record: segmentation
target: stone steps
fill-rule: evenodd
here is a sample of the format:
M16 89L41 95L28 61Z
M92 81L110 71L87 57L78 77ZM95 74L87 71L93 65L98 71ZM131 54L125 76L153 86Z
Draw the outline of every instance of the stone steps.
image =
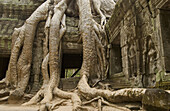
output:
M3 82L1 83L0 84L0 89L4 89L6 86L7 85Z
M6 91L2 91L1 89L0 94L0 98L7 96L9 96L10 92Z

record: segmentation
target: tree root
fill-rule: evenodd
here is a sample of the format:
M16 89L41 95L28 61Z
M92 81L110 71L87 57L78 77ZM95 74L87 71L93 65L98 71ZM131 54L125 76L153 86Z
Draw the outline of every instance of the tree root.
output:
M29 78L30 74L30 70L32 59L32 47L36 29L39 22L43 20L47 19L45 27L45 34L46 36L43 47L44 59L42 63L43 84L41 88L34 97L31 98L29 102L22 104L27 105L37 104L39 101L42 105L40 110L46 110L44 109L53 110L57 106L62 104L66 100L62 100L52 105L50 102L55 96L65 99L71 99L73 106L73 111L82 110L80 109L87 110L86 108L80 105L85 105L93 102L94 101L98 101L98 110L101 111L102 109L102 104L103 104L123 110L127 110L127 109L110 103L118 103L128 101L141 101L146 89L140 88L132 88L115 91L106 90L91 88L88 83L88 80L101 80L106 79L107 74L108 70L108 63L106 57L106 48L108 44L108 41L103 27L106 23L106 16L101 12L100 8L102 4L100 0L92 0L96 12L100 14L101 18L101 25L97 24L93 19L93 14L92 16L91 9L90 0L78 0L79 11L79 15L80 21L79 26L81 34L81 38L83 42L83 63L81 69L81 78L78 84L78 92L66 92L59 89L58 87L60 79L60 47L59 47L61 39L66 31L66 25L65 23L66 15L64 14L71 0L59 0L61 2L57 2L58 0L48 0L43 4L28 18L23 26L19 29L14 32L13 36L14 36L10 61L8 72L5 81L7 81L14 87L22 89L24 91L28 83ZM92 100L82 103L80 96ZM48 74L48 63L50 70L50 74ZM55 10L49 10L49 8L53 8ZM95 64L99 63L99 65ZM0 81L3 83L4 81Z
M49 0L48 0L45 2L33 12L33 13L26 21L23 26L19 28L15 28L14 32L12 36L12 48L10 60L7 73L5 79L5 81L7 88L9 85L10 89L20 89L24 92L28 84L28 83L30 76L30 70L32 59L32 50L33 42L37 25L39 22L40 21L46 19L46 14L48 11Z
M84 75L83 75L79 82L78 87L78 88L80 92L80 94L83 93L81 94L88 96L86 97L95 98L96 96L100 96L103 97L109 101L113 103L117 103L129 101L141 101L143 96L145 93L146 89L142 88L131 88L123 89L116 91L104 90L94 88L90 88L87 82L88 80L88 78Z
M78 86L79 94L80 95L84 96L86 98L91 98L91 100L86 102L83 102L82 104L80 97L74 92L66 92L59 89L57 88L59 87L55 87L52 93L55 96L65 99L71 99L73 104L73 111L83 108L81 105L85 105L93 102L94 101L98 100L98 107L99 111L101 109L101 105L103 104L122 110L127 110L129 109L125 108L112 104L108 102L106 102L109 101L113 103L118 103L122 102L131 101L135 102L142 101L142 98L146 90L147 89L139 88L132 88L124 89L116 91L103 90L94 88L90 88L87 82L88 79L87 79L86 75L83 75L79 82ZM22 104L25 105L29 105L37 103L44 97L44 93L46 92L46 88L42 89L40 89L40 90L28 103ZM107 100L107 101L105 101L104 98ZM42 101L41 103L43 104Z
M19 52L24 42L24 26L20 27L22 28L16 28L15 27L14 32L12 36L12 41L13 39L12 44L12 46L10 60L7 73L6 75L5 82L7 85L10 84L12 84L14 88L15 86L16 88L18 81L17 70L17 66L16 66L18 58L19 58ZM12 73L12 77L11 75Z
M62 100L58 102L53 104L49 109L53 110L54 109L58 106L62 104L64 102L66 102L66 100L62 99Z
M7 101L9 97L10 96L5 96L7 97L0 98L0 102L3 101Z
M106 101L105 101L103 97L98 96L98 97L92 99L88 101L81 103L84 105L89 104L93 102L98 100L98 110L102 111L101 110L102 103L109 106L122 110L131 111L128 109L123 107L117 106L119 105L112 104Z
M42 63L42 68L43 82L43 86L46 84L48 84L50 79L49 80L48 68L49 56L49 52L44 59Z
M66 92L61 90L56 87L55 87L52 93L53 95L64 99L71 99L73 104L73 111L77 109L77 108L81 106L81 102L80 98L76 93L70 92ZM43 98L46 91L45 88L44 89L40 89L36 95L28 102L23 104L24 105L29 105L36 104ZM45 102L45 103L41 101L40 103L43 104L49 103L50 102ZM57 102L55 106L55 103L52 108L52 109L58 104Z
M73 104L73 111L74 111L79 107L81 106L81 101L79 96L78 95L78 94L70 92L67 92L63 91L56 87L54 90L54 95L56 95L61 98L67 99L71 99Z
M48 29L46 31L46 36L45 47L47 46L48 37L49 39L49 54L47 54L43 61L42 66L43 79L44 79L42 88L41 88L35 96L28 102L22 105L27 105L34 104L41 100L41 104L47 103L51 101L53 97L53 92L54 88L57 90L55 87L58 87L59 82L60 78L59 67L59 45L60 41L66 30L65 20L65 16L64 13L67 8L67 4L69 4L69 0L63 0L56 4L54 10L54 14L52 18L49 16L47 21L47 25L44 27L47 28L49 28L49 37L48 36ZM50 77L49 79L48 70L48 63L49 61L50 69ZM48 52L48 49L46 48L45 49L44 52ZM49 25L50 23L50 26L47 26ZM44 98L43 99L43 100L40 99ZM61 25L61 29L60 27ZM56 93L58 92L54 92Z

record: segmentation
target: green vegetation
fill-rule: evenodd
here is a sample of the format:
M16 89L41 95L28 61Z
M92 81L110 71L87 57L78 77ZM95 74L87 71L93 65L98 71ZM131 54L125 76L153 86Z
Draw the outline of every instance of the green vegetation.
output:
M70 78L78 69L65 69L65 76L66 78ZM74 77L80 77L80 71L78 72L77 73Z

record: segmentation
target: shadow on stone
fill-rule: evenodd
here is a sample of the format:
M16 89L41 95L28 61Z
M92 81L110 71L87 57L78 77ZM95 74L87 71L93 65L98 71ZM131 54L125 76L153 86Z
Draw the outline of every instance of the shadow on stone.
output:
M142 101L143 105L143 108L150 111L168 111L170 108L170 94L167 92L163 90L159 89L147 89L144 96L143 97Z

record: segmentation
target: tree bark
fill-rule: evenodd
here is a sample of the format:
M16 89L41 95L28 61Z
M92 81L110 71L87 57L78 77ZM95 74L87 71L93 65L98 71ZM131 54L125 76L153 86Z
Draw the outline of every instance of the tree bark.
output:
M65 12L70 2L74 3L73 0L48 0L40 6L26 21L24 25L20 28L15 30L13 36L11 57L5 82L15 89L18 90L18 89L24 92L29 80L30 76L30 69L32 61L32 51L34 38L38 23L42 20L46 20L45 31L46 39L45 37L43 48L43 58L42 66L43 84L41 88L33 98L31 98L29 102L22 104L27 105L35 104L39 102L43 105L42 109L47 107L43 104L50 102L53 98L55 96L65 99L71 99L73 104L73 110L79 110L83 109L82 105L85 105L97 100L98 100L98 110L101 111L102 104L109 105L109 106L119 108L117 109L128 110L121 107L111 104L112 103L116 103L134 101L142 101L143 97L147 90L143 88L128 88L115 91L106 90L91 88L89 84L93 85L106 78L108 70L108 62L106 57L107 53L107 49L108 41L105 32L104 27L106 20L106 15L101 11L102 5L102 0L97 1L95 0L77 0L79 12L79 29L81 36L83 44L83 61L81 69L81 76L80 80L78 84L78 92L69 92L63 91L58 88L60 80L60 70L61 66L60 59L60 53L61 49L59 45L62 38L66 30L66 26L65 21L66 17ZM101 17L101 23L100 25L94 21L91 8L93 7ZM90 101L82 103L81 98L82 96L87 99L91 99ZM114 4L112 0L108 0L107 4L108 3ZM49 63L50 74L48 74L48 65ZM64 101L61 101L54 105L60 104ZM1 84L4 81L0 81ZM90 4L92 1L93 5Z
M90 1L88 0L78 0L79 14L80 21L79 19L79 24L81 35L80 35L82 39L83 43L83 61L81 69L81 78L83 74L84 75L85 75L92 80L93 83L97 82L94 80L98 79L97 74L96 68L95 67L97 63L97 58L95 46L95 38L94 40L95 33L93 29L93 20L91 10Z
M45 103L51 101L53 97L53 90L55 87L56 86L58 87L60 79L60 67L59 50L59 44L61 39L60 36L60 27L61 21L63 17L64 13L67 8L67 5L69 0L63 0L57 4L54 9L54 14L51 20L50 30L49 41L49 58L50 74L51 74L49 83L48 88L44 96L44 100L43 98L42 103Z
M14 31L14 33L17 33L16 31L20 30L19 31L18 37L15 36L13 40L15 42L14 45L13 47L12 45L12 51L8 69L8 72L5 79L7 84L8 84L9 81L10 86L15 88L20 89L24 92L28 83L30 76L30 70L32 59L32 53L33 41L35 36L35 32L37 27L37 23L38 25L39 21L47 19L46 18L46 14L48 11L49 0L48 0L44 3L34 11L34 13L28 18L23 26L17 30ZM14 35L16 34L12 34Z

